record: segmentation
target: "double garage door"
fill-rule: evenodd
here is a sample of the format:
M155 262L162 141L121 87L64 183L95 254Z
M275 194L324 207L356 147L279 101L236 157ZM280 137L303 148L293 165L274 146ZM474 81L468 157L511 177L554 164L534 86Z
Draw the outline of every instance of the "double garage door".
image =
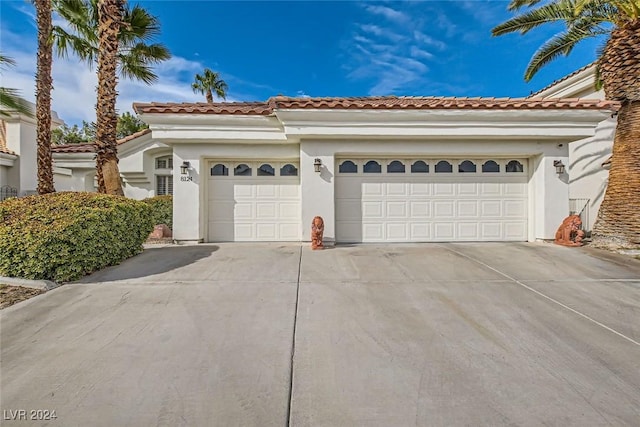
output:
M399 159L338 160L335 186L336 196L336 237L338 242L432 242L455 241L527 241L527 162L523 159Z
M427 242L450 241L527 241L528 176L526 159L379 159L342 159L337 161L335 172L335 233L337 242ZM208 173L208 241L301 241L301 189L297 163L277 161L265 162L231 161L210 163Z

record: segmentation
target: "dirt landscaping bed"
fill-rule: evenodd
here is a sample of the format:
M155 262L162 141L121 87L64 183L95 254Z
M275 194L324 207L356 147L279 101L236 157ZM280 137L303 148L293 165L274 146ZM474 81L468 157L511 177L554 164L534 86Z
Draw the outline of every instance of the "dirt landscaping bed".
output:
M43 290L19 286L16 286L4 284L0 284L0 309L3 309L17 303L38 295L45 292Z

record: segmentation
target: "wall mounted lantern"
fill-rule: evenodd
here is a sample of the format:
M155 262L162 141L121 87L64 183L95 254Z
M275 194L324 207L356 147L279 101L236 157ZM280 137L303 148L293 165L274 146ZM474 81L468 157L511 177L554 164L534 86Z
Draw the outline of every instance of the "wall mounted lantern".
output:
M188 161L184 161L180 167L181 173L183 175L187 175L189 167L190 167L190 163Z
M561 160L554 160L553 164L556 170L557 175L561 175L565 173L565 166L562 162Z
M314 163L314 168L315 172L319 173L321 170L322 162L320 158L315 158Z

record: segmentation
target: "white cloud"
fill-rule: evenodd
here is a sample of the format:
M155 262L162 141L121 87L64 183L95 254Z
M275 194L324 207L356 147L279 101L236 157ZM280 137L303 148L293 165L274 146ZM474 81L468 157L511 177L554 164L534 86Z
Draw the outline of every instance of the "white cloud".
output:
M347 77L352 80L370 81L369 95L386 95L423 87L428 80L429 62L435 61L435 55L429 51L446 51L447 44L435 36L428 35L436 28L429 28L426 23L431 21L420 15L413 16L400 10L384 6L366 5L364 9L373 21L355 23L352 39L343 43L344 49L348 51L350 58L345 67L348 71Z
M380 15L391 21L402 23L408 21L409 17L404 13L386 6L368 5L364 8L369 12L376 15Z
M95 112L97 77L95 67L91 70L88 65L73 55L66 59L54 58L53 73L52 109L64 120L69 123L77 123L83 120L95 122ZM192 75L203 68L201 64L178 57L174 57L156 68L158 79L157 83L149 86L141 82L119 79L117 106L119 112L132 111L133 102L159 101L164 102L183 102L204 101L202 95L194 94L188 82L178 80L176 76L183 72L188 72ZM31 102L35 102L35 83L36 57L35 52L22 52L10 48L4 53L16 61L17 67L3 70L2 78L4 86L19 89L22 96Z
M418 59L424 59L429 60L434 58L434 55L429 52L419 48L415 46L411 46L410 51L411 56Z
M180 57L174 57L155 66L154 71L158 76L158 81L150 86L138 81L119 79L117 106L118 112L131 111L133 102L189 102L204 101L204 95L192 93L191 84L194 75L204 69L205 65L200 62ZM57 112L59 117L69 124L79 123L83 120L95 121L96 88L97 84L96 66L91 67L72 54L67 58L59 58L54 54L52 74L53 80L52 109ZM2 86L18 89L21 96L31 102L35 102L36 46L36 37L22 37L9 31L3 26L0 36L3 40L2 53L15 60L16 66L2 69ZM242 81L232 76L224 76L233 80ZM241 86L253 86L248 81ZM236 99L232 96L228 96L228 102Z
M417 30L413 32L413 36L416 41L420 43L432 46L438 49L442 50L446 49L447 45L443 42L432 37L420 31Z
M390 30L391 29L381 27L377 25L369 24L361 24L359 26L361 30L374 36L382 37L394 42L399 42L406 38L405 37Z

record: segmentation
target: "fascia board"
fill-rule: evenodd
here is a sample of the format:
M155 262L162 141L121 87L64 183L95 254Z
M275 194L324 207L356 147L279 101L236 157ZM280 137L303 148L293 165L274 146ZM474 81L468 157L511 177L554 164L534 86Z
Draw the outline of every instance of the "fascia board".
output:
M379 137L409 138L414 137L438 137L453 138L460 137L468 139L493 137L491 138L562 139L584 138L594 134L596 125L607 117L612 112L593 110L531 110L525 111L513 110L479 111L457 110L448 111L436 110L419 111L387 112L385 113L365 111L336 113L323 111L315 115L299 111L294 114L282 113L282 118L287 136L293 136L298 138Z

